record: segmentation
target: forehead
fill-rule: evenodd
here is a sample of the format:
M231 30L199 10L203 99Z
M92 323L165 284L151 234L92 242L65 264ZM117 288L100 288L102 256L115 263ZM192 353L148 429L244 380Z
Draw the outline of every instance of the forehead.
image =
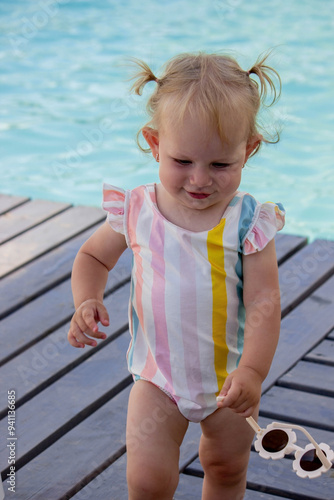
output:
M211 134L217 132L223 143L232 143L235 141L239 142L245 138L248 139L251 131L249 117L246 109L239 103L232 99L227 102L223 99L209 99L206 95L204 100L197 95L178 97L175 93L164 97L160 102L155 124L160 132L161 129L169 130L172 128L181 132L196 124L198 128L202 127L207 134Z
M239 148L244 147L246 140L242 127L235 129L235 133L231 133L233 127L227 127L230 133L227 137L222 135L218 128L198 118L185 115L183 120L178 123L167 120L159 129L159 140L175 154L196 155L202 154L206 152L218 157L222 155L231 154L235 153Z

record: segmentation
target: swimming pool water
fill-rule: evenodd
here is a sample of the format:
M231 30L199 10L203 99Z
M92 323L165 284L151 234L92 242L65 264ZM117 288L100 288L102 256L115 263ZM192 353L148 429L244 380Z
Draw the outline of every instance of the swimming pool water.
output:
M279 102L272 110L268 121L283 128L279 145L264 146L245 169L241 187L263 201L282 201L287 211L286 232L315 237L334 238L334 174L333 166L334 80L333 49L334 3L323 0L260 1L232 0L174 0L157 2L153 0L116 2L111 0L42 0L37 3L24 0L0 2L1 63L0 82L0 136L1 162L0 192L31 197L66 201L76 204L100 205L102 181L128 188L158 179L156 162L138 150L135 140L136 131L146 120L144 112L145 99L129 95L129 69L126 64L126 57L139 57L148 62L156 72L167 59L182 51L230 51L245 69L251 66L259 54L276 46L270 62L280 73L283 83L283 93Z

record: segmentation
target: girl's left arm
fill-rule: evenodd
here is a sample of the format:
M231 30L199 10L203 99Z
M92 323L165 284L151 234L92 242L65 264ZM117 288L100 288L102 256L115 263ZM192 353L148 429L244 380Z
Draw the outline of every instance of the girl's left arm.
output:
M228 407L247 417L252 415L260 400L261 394L261 386L269 371L277 345L279 337L281 315L278 270L274 240L271 240L263 250L243 257L243 271L244 279L243 298L246 311L246 317L244 335L244 344L243 353L238 368L227 377L220 395L224 398L222 402L218 403L218 407Z

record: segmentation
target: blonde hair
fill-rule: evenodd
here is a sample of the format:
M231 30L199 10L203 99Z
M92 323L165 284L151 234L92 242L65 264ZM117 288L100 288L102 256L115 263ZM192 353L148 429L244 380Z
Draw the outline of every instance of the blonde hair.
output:
M153 81L158 85L148 100L146 108L150 119L138 132L137 141L141 150L145 152L151 151L140 146L139 138L144 127L149 126L159 131L164 126L171 124L175 126L181 125L185 114L189 113L192 118L203 120L205 124L216 129L223 141L229 141L233 134L239 132L241 123L246 127L246 139L249 139L258 133L257 115L261 105L270 106L279 99L281 88L281 81L278 72L265 63L270 53L259 57L255 64L247 71L243 70L233 58L225 55L200 53L194 54L185 53L177 56L168 61L161 76L157 78L146 63L137 59L131 60L139 67L139 71L132 77L136 79L131 90L141 96L146 83ZM276 143L279 139L279 134L277 130L274 138L263 137L263 142ZM267 104L267 97L269 90L272 96L271 101ZM278 84L277 91L272 75L276 77ZM255 74L259 82L250 77ZM257 152L261 144L252 153Z

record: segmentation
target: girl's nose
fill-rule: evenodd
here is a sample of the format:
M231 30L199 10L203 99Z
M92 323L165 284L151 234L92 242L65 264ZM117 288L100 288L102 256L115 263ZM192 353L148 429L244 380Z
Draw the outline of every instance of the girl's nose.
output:
M190 182L191 184L200 188L205 187L211 185L212 181L211 176L209 170L204 167L198 166L196 166L192 171L190 177Z

